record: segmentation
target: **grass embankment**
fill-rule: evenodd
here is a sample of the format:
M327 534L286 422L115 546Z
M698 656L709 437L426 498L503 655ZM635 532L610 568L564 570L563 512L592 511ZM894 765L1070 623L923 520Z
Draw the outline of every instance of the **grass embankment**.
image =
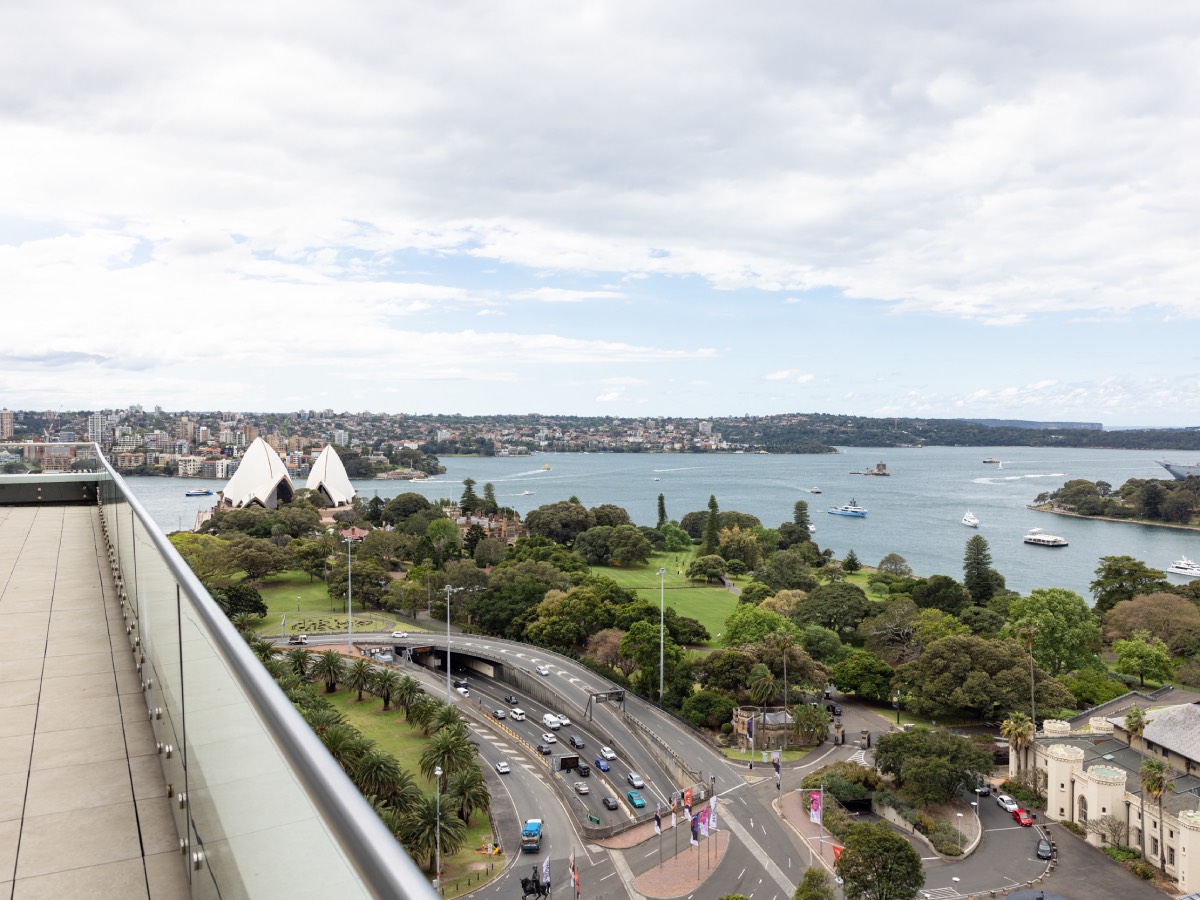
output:
M435 782L424 777L420 771L420 757L427 740L419 731L405 725L403 713L394 707L384 713L381 700L366 694L361 703L357 701L357 691L342 689L333 694L326 694L320 689L320 694L345 716L346 720L379 747L395 756L402 768L409 770L424 793L433 794L436 789ZM478 851L493 834L490 821L483 811L475 811L467 828L467 836L460 852L450 856L443 855L444 897L455 897L478 889L482 880L499 873L504 868L505 856L488 856ZM491 876L486 872L489 862L494 867ZM456 815L449 811L443 806L443 815Z

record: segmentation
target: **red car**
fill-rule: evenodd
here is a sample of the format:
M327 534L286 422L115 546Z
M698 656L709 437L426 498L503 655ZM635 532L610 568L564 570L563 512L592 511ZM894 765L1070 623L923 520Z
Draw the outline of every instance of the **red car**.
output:
M1033 821L1030 815L1026 810L1019 808L1012 811L1012 815L1019 825L1026 827L1032 827Z

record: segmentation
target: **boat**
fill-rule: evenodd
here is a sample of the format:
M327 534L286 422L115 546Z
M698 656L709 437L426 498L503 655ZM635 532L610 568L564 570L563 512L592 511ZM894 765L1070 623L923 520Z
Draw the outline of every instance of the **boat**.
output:
M1173 463L1161 458L1161 460L1156 460L1157 464L1163 467L1172 475L1174 479L1182 481L1187 479L1189 476L1200 477L1200 462L1192 465Z
M818 487L815 486L811 488L810 487L809 492L813 494L819 494L823 491Z
M983 459L983 463L988 464L992 464L999 463L1000 459L994 456L990 456Z
M209 489L193 489L185 492L185 496L191 497L208 496L213 495L213 491Z
M542 470L547 471L551 470L551 466L548 463L543 465Z
M521 493L522 497L523 496L535 495L533 494L536 493L530 490L526 490Z
M810 533L815 533L817 529L815 525L810 523L808 526L808 529Z
M1040 546L1053 547L1064 547L1068 546L1067 540L1059 536L1051 535L1046 533L1040 528L1033 528L1027 533L1023 539L1024 543Z
M970 527L977 528L979 525L979 519L968 509L962 519L962 524Z
M661 478L656 476L651 479L656 482L661 481Z
M1190 577L1200 577L1200 563L1196 563L1186 557L1182 557L1174 562L1166 569L1167 572Z
M858 505L856 499L852 499L849 504L831 507L826 511L831 514L854 517L864 517L869 513L867 509Z

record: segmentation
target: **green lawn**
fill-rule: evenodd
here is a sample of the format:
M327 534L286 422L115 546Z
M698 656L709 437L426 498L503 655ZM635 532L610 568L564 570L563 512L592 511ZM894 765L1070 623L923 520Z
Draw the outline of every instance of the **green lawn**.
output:
M321 694L336 708L365 736L396 757L402 767L412 773L418 784L427 793L434 793L435 784L421 775L419 762L426 740L419 730L410 728L405 724L403 713L394 707L384 713L381 700L365 693L362 703L357 702L357 691L342 689L331 695L325 694L321 688ZM477 851L492 834L491 822L483 812L473 813L463 848L456 854L442 858L445 886L444 897L455 897L478 888L480 883L500 871L504 864L504 856L490 857ZM485 871L490 862L493 866L492 874Z
M261 584L259 590L268 608L268 614L257 630L261 634L279 634L281 616L286 616L285 633L343 633L347 631L347 619L344 603L331 600L326 583L297 570L291 570L273 576ZM426 630L396 615L375 610L364 610L360 604L354 604L354 629L361 632L398 630L421 631Z
M785 762L794 762L802 759L811 753L813 748L806 749L787 749L782 751L768 750L767 753L781 752L781 760ZM737 761L750 762L750 750L728 747L721 751L726 758ZM760 748L755 751L755 763L763 767L762 773L768 776L772 776L773 772L769 762L762 763L762 755L764 751Z

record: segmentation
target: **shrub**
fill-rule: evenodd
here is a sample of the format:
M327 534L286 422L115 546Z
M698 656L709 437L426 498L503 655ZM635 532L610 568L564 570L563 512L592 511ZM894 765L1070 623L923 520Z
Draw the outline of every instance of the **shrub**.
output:
M855 820L850 817L840 806L835 803L825 806L822 815L823 824L837 840L844 840L850 828L855 824Z
M1066 820L1062 820L1058 823L1065 829L1080 837L1086 837L1086 829L1075 822Z
M1040 807L1042 798L1026 784L1006 779L1001 786L1002 792L1007 793L1019 802L1023 808Z
M958 856L962 854L966 841L966 836L945 819L939 819L929 837L936 851L944 856Z
M933 834L937 827L937 822L933 817L924 812L919 812L916 817L915 826L918 831L924 835L929 836Z
M721 726L721 733L725 735L730 735L733 731L733 726L732 722L724 722Z
M1138 861L1129 866L1130 870L1136 875L1145 880L1151 880L1154 878L1155 868L1145 861Z
M1103 853L1118 862L1123 862L1141 860L1142 854L1138 848L1126 846L1108 846L1101 848Z

